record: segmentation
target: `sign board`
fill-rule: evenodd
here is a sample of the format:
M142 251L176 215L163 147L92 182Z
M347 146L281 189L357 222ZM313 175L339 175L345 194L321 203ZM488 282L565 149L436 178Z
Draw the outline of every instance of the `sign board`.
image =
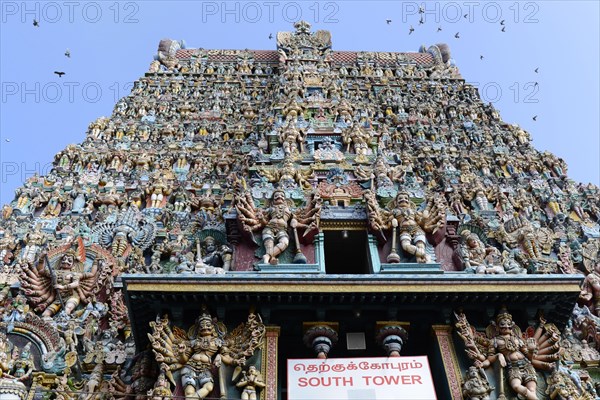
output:
M364 358L319 359L288 359L288 400L419 400L437 400L427 356L417 356L415 357Z

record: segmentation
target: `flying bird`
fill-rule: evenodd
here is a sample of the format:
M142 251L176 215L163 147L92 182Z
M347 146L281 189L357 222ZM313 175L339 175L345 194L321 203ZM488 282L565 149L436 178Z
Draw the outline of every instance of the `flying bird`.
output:
M460 32L457 32L454 37L457 39L459 39L460 38L459 33Z
M424 20L422 16L419 21L420 26L421 25L424 24Z
M468 14L464 14L463 18L464 16L465 20L468 16Z
M538 73L539 69L539 67L535 69L534 72L537 73Z
M33 25L34 27L38 27L40 26L38 21L35 19L33 21Z
M537 115L535 115L534 117L533 115L533 119L532 117L533 121L537 121Z
M484 58L484 56L482 55L480 55L480 60L483 60Z
M10 142L10 139L8 138L5 139L6 142Z
M63 75L65 75L65 72L59 71L54 71L54 74L58 75L60 79L61 78L62 78Z
M409 35L412 34L413 31L414 33L414 29L412 25L411 24L409 31Z
M270 33L268 38L271 39L273 38L273 35Z
M505 20L501 20L500 23L500 25L504 26L505 24Z
M507 27L503 26L501 30L503 32L505 32L505 28Z
M421 6L420 5L418 10L419 14L423 14L425 11L423 7Z
M391 19L386 19L386 23L389 25L392 21Z
M68 49L67 49L64 54L66 57L70 58L71 56L70 50Z
M437 29L437 33L438 32L442 31L442 27L440 25Z

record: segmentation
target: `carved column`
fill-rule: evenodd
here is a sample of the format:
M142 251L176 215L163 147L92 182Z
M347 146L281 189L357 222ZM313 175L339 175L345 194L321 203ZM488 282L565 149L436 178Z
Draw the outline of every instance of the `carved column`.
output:
M303 326L305 333L303 339L306 346L313 349L317 355L317 358L321 359L325 359L331 349L338 341L338 336L339 324L336 322L305 322Z
M403 345L408 339L408 330L410 326L409 322L387 321L376 321L376 337L375 339L378 344L385 349L388 357L399 357Z
M459 366L452 337L452 327L448 325L433 325L432 330L438 346L447 380L446 383L450 396L450 400L462 400L462 387L461 389L462 375Z
M263 376L268 378L266 381L267 385L264 390L265 392L264 400L278 400L278 378L277 374L278 366L278 340L280 333L280 327L270 326L266 326L265 345L266 350L263 357Z
M315 262L318 266L319 273L324 274L326 273L325 266L324 243L324 233L320 232L314 238L315 260Z
M376 274L380 273L381 269L381 264L378 251L378 246L377 248L378 243L376 238L372 234L368 234L368 244L370 260L371 260L372 274Z

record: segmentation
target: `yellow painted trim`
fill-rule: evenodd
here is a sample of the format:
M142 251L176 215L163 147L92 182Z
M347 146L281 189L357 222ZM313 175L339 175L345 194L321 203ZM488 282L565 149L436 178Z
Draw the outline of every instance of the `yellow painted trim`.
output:
M315 321L313 322L303 322L303 333L305 333L310 329L316 327L325 326L333 330L337 333L339 333L339 323L337 322Z
M367 224L362 221L357 222L351 221L353 222L343 221L322 221L320 225L320 230L323 231L325 230L330 231L340 230L357 231L363 231L367 229Z
M376 332L388 326L399 326L406 330L408 332L410 329L410 322L392 321L376 321L376 325L375 330Z
M269 292L280 293L296 292L305 293L379 293L383 292L402 293L458 293L513 292L532 293L570 292L575 293L581 292L579 285L572 283L558 283L542 282L538 283L526 282L521 283L509 282L505 284L482 284L478 283L466 284L458 284L454 282L449 282L445 284L428 282L424 281L420 284L408 283L399 283L395 284L374 282L358 281L354 283L344 283L334 284L330 282L280 283L266 281L250 283L237 282L228 284L208 282L127 282L127 292L191 292L195 293L199 292L208 293L212 292L253 293Z

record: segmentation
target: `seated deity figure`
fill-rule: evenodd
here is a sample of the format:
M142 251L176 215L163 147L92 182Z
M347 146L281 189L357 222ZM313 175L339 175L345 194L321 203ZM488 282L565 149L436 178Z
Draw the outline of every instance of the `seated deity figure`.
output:
M214 237L208 235L202 242L202 244L198 243L198 253L196 265L196 271L208 273L224 273L230 269L231 265L233 249L226 244L219 245Z
M500 261L500 252L495 248L491 246L485 246L484 244L478 236L467 229L464 229L461 233L463 240L459 251L466 271L481 274L502 274L506 273Z
M494 389L489 383L484 372L475 366L471 366L467 372L465 381L462 386L464 398L467 400L490 400L490 394Z

